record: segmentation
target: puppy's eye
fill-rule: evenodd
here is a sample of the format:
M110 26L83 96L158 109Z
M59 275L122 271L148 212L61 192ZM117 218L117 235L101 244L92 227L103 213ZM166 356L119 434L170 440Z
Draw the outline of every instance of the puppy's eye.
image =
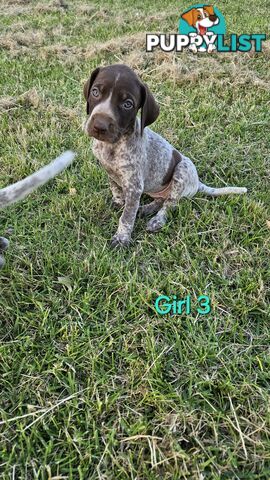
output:
M198 20L202 19L202 16L200 15L198 15Z
M98 88L97 87L93 87L91 91L92 96L97 97L100 95L100 92Z
M128 109L126 110L133 108L134 105L132 100L128 99L122 104L122 105L124 109Z

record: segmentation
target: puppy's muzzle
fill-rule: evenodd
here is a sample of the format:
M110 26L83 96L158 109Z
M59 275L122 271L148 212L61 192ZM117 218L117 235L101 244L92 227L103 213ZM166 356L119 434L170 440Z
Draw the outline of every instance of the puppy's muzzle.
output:
M87 133L97 139L103 141L114 142L118 136L117 131L117 127L114 120L110 116L102 114L96 114L91 117L87 130Z

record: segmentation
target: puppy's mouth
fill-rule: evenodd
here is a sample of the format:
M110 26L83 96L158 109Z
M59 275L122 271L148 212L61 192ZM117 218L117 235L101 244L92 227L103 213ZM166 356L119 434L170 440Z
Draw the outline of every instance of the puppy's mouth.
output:
M119 139L120 135L116 133L104 133L98 132L91 128L90 130L87 130L87 134L91 137L95 138L97 140L108 143L116 143Z
M200 34L201 36L202 34L202 36L206 34L207 30L207 27L205 27L199 24L198 26Z
M210 15L209 17L205 18L202 20L197 22L197 24L196 24L200 35L202 35L202 36L207 34L208 29L219 23L219 20L217 16L215 15Z

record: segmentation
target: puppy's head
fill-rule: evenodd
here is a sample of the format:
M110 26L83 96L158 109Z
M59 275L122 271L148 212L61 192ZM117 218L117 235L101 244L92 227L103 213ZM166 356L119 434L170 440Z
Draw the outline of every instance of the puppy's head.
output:
M84 94L87 104L87 114L89 115L85 123L84 129L87 134L101 141L111 143L115 143L124 135L131 133L134 129L137 112L141 109L141 135L145 126L149 125L155 121L159 113L159 108L153 96L146 85L141 82L135 73L127 65L116 64L107 67L103 67L95 69L84 86Z
M200 8L193 8L187 12L182 15L182 17L189 25L194 27L199 31L201 35L205 34L208 28L218 24L219 20L215 13L214 9L212 5L206 5Z

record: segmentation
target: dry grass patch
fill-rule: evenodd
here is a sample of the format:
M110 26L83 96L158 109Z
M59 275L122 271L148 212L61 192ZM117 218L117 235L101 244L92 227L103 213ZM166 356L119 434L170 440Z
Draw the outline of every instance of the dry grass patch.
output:
M51 13L68 10L72 5L71 3L68 3L63 0L56 1L50 2L42 2L34 4L31 0L20 1L22 2L16 1L18 2L9 1L5 2L5 6L1 11L1 15L8 16L24 15L28 14L43 13Z
M270 54L270 40L268 40L264 42L263 45L263 52L265 56L266 54L269 58Z
M45 38L45 34L44 32L39 30L32 31L28 30L30 31L18 32L17 34L13 35L14 41L20 46L32 47L41 46L43 43Z
M96 6L93 4L81 4L83 5L79 5L77 9L77 13L88 15L92 15L96 10Z
M28 13L30 11L31 7L28 5L18 5L13 3L11 4L5 4L4 9L2 6L0 15L9 17L10 16L15 16L24 15Z
M15 33L8 33L4 35L0 36L0 47L9 50L11 54L15 55L19 53L25 53L29 50L31 50L36 47L40 47L44 43L45 37L45 33L40 30L30 30L26 31L22 31Z
M23 107L27 108L31 107L36 108L40 105L41 101L41 98L35 88L33 88L19 96L15 98L15 97L8 96L4 97L0 97L0 112L3 111L1 112L8 110L19 107Z
M58 0L60 1L54 1L46 4L45 2L36 4L34 7L35 12L45 13L49 13L58 12L64 10L64 11L69 9L71 4L68 3L63 0Z
M87 5L79 5L76 9L76 14L77 14L85 16L89 16L91 17L87 20L92 20L93 18L100 19L106 19L112 16L108 9L101 8L97 9L96 5L89 5L85 4Z
M30 27L26 26L29 24L27 22L23 20L19 20L18 22L15 22L10 25L9 24L6 28L6 33L12 32L13 33L20 32L24 32ZM4 35L3 33L2 38Z
M145 51L145 32L139 32L132 35L128 34L121 37L110 39L104 42L98 42L88 47L69 46L61 44L56 44L43 47L39 53L44 59L52 55L57 57L66 62L76 62L80 59L93 59L99 56L110 54L116 57L115 61L125 63L131 66L140 76L148 77L153 77L159 81L166 79L170 79L174 84L180 85L187 82L195 83L201 80L205 79L224 84L243 85L250 84L265 89L269 89L270 85L268 79L260 78L257 72L250 68L251 64L250 60L254 56L254 52L246 53L215 54L206 56L185 51L180 54L168 53L158 50L150 54ZM266 50L270 45L266 44Z
M114 53L121 52L122 54L126 53L132 49L135 50L144 47L145 43L145 32L139 32L132 35L128 34L117 38L113 38L105 42L98 43L93 46L93 48L87 51L88 59L96 55L103 53Z
M90 47L85 47L69 46L60 44L56 44L44 47L41 52L41 56L45 58L51 55L55 55L59 58L68 60L73 56L82 59L91 59L101 54L111 53L120 54L124 54L128 52L132 49L141 49L145 42L145 33L140 32L133 35L125 35L121 37L111 39L105 42L100 42L96 43Z
M79 112L75 109L69 108L62 105L57 105L42 97L34 87L28 91L22 94L17 97L7 96L0 97L0 113L6 112L15 108L26 108L24 109L33 108L52 113L54 115L63 117L70 120L74 120L79 119Z
M27 5L31 3L33 1L31 0L5 0L2 2L6 5Z
M212 79L218 82L227 83L232 83L236 85L247 84L255 85L268 90L270 85L269 81L259 78L257 73L253 69L251 71L249 62L251 54L217 54L205 56L206 55L195 55L190 52L186 51L180 54L166 53L159 50L154 52L150 55L144 51L139 51L135 49L122 56L121 60L129 65L136 70L139 75L152 76L158 80L169 79L176 84L180 84L188 82L196 82L200 79Z
M113 16L113 23L119 26L123 24L123 15L127 24L136 24L138 28L143 29L146 31L151 31L154 22L160 22L164 25L165 21L172 18L175 24L175 12L169 11L163 11L151 14L145 16L145 13L140 10L136 11L131 11L123 12L122 15Z

